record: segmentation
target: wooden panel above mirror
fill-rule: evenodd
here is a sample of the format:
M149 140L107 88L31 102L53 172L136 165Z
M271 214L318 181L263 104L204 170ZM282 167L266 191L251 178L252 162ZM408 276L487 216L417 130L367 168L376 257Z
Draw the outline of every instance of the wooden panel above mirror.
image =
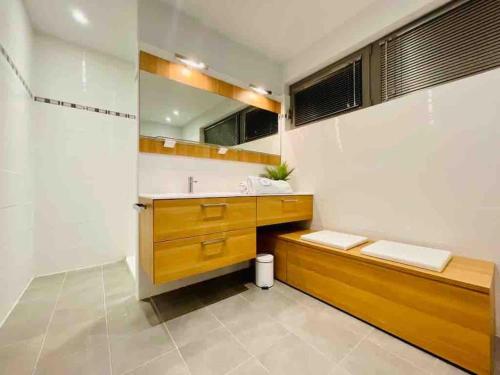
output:
M140 70L161 76L165 78L226 97L237 100L244 103L279 114L281 111L281 103L256 93L251 90L244 89L213 77L196 70L189 69L183 65L169 61L140 50Z
M228 149L225 154L218 154L219 146L206 144L185 142L181 140L176 140L175 146L171 148L164 147L164 140L151 137L141 136L140 138L139 151L145 153L155 153L176 156L183 156L214 159L232 161L238 161L250 163L256 163L270 165L279 165L281 161L280 155L237 149Z

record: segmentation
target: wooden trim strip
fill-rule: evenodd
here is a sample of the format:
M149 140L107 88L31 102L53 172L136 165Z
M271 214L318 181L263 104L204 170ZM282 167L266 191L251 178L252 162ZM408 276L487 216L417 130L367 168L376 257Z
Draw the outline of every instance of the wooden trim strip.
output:
M218 146L185 142L177 140L174 148L167 148L163 146L165 140L141 136L140 135L139 151L145 153L153 153L176 156L183 156L205 158L232 161L237 161L270 165L279 165L281 161L280 155L236 149L228 149L227 153L222 155L218 153Z
M140 51L139 64L140 70L161 76L168 79L223 96L263 109L280 114L281 112L281 103L258 94L253 91L241 88L198 71L189 69L181 64L174 63L143 51Z

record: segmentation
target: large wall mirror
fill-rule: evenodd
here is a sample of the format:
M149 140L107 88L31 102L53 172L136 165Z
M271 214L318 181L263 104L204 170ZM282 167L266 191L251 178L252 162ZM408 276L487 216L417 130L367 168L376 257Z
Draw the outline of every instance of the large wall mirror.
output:
M141 152L156 152L166 154L222 159L269 164L278 164L280 160L280 151L279 116L280 104L268 98L210 77L202 72L187 70L176 63L156 58L155 62L149 65L141 60L140 81L140 120ZM149 61L153 61L154 56L148 55ZM181 74L175 75L180 68Z

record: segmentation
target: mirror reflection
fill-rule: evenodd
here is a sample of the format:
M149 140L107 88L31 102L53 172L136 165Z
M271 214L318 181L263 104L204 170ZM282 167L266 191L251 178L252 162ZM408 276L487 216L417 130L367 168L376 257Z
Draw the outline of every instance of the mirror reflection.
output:
M201 143L279 155L280 149L278 114L266 110L254 107L236 100L180 83L145 71L140 71L140 136L152 137L171 138L181 141Z

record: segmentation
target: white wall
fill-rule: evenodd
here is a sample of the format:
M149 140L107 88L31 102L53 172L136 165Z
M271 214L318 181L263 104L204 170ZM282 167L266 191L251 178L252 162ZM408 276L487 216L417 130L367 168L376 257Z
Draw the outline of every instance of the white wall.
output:
M291 182L297 190L315 191L314 218L313 225L366 235L374 239L382 238L452 250L454 254L494 261L499 267L500 219L500 134L499 119L500 97L497 92L500 85L500 68L424 91L419 91L389 102L285 132L283 139L283 156L296 169ZM497 329L500 322L500 279L496 277Z
M139 153L139 193L159 193L163 192L182 193L188 192L188 177L193 176L199 182L194 185L195 191L202 192L235 192L239 191L239 183L246 180L247 175L257 175L264 172L264 166L261 164L226 161L211 159L207 159L144 153Z
M136 200L137 120L123 118L37 102L34 106L36 169L35 179L36 187L35 244L38 274L45 274L114 261L134 252L136 231L135 214L131 207ZM137 114L137 85L134 65L121 60L46 36L37 36L35 41L34 88L36 95L131 114Z
M183 129L182 127L168 125L164 123L160 123L151 121L145 121L141 120L140 125L140 134L145 136L160 137L166 137L171 138L182 139L182 135Z
M0 266L0 325L34 275L34 259L32 239L33 217L32 151L33 147L31 119L32 100L4 56L0 55L0 256L2 260ZM32 32L28 17L21 0L2 0L0 16L0 43L5 49L22 76L29 85L31 81L30 68L31 64Z
M282 67L269 59L265 56L231 40L219 33L202 25L191 17L179 12L158 0L139 0L139 37L142 47L149 46L160 49L171 54L178 53L187 56L193 56L205 62L210 68L210 73L229 82L247 87L250 82L270 89L277 95L282 94ZM154 50L149 50L154 54Z

